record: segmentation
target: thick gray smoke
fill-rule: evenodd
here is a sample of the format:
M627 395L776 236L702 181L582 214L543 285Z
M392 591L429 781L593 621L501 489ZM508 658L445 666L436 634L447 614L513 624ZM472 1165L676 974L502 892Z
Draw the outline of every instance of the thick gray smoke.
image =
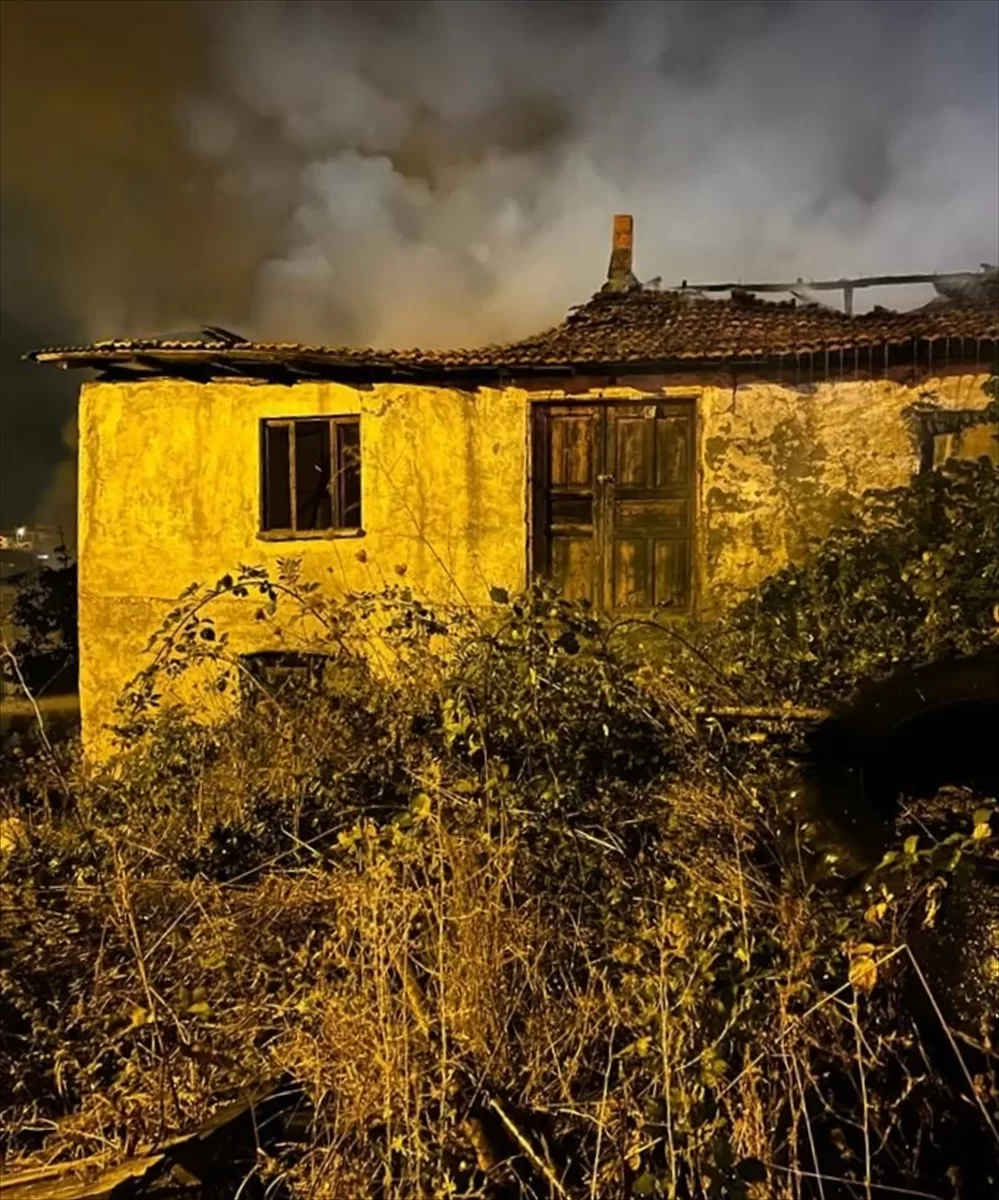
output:
M613 3L462 0L368 4L255 2L223 6L218 15L220 86L185 103L184 114L195 150L215 164L232 200L283 215L270 258L260 266L254 301L255 333L273 337L429 346L506 339L554 322L601 283L613 211L635 213L637 272L677 282L964 269L996 259L999 167L998 6L990 2L894 3L617 0Z

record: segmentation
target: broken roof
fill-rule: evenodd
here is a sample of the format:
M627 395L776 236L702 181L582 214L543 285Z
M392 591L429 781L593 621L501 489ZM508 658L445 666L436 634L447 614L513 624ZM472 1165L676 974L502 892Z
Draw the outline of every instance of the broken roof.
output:
M517 342L468 350L433 351L416 349L397 351L247 341L219 337L111 340L86 346L36 351L29 358L69 368L93 368L137 375L184 375L192 368L209 367L216 376L258 376L274 366L303 377L358 373L382 378L469 373L516 373L558 369L578 371L759 360L821 352L900 346L917 341L996 341L999 334L999 310L992 304L931 307L908 312L875 311L851 317L835 310L752 299L711 300L686 297L683 293L637 291L598 294L555 327Z
M916 347L921 343L945 342L944 356L965 357L972 342L976 359L982 342L995 342L999 333L999 272L983 263L983 272L941 276L904 276L798 284L729 285L711 285L660 291L642 287L631 271L631 217L615 216L612 262L604 288L554 328L512 343L454 350L388 350L250 341L221 328L205 326L199 334L95 342L87 346L36 351L27 357L66 368L96 368L111 377L188 376L201 379L222 377L392 379L651 370L711 364L765 362L820 353ZM807 289L843 289L850 309L853 287L932 281L939 299L919 309L901 313L880 308L857 316L812 302ZM752 293L792 292L796 298L772 303ZM706 293L730 292L726 299L710 299Z

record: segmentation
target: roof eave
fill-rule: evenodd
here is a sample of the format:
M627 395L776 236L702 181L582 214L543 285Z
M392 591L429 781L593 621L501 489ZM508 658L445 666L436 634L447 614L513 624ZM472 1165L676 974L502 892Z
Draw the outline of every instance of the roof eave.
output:
M662 373L761 365L811 357L867 353L945 341L996 343L999 328L982 335L967 337L902 332L882 337L837 339L829 343L777 348L745 346L736 350L675 353L666 358L587 358L538 360L498 359L441 359L372 354L340 354L305 349L280 353L271 348L249 346L170 348L86 347L32 351L24 356L25 360L66 370L79 369L128 373L138 380L176 376L234 380L287 376L297 380L340 378L395 380L481 378L551 375Z

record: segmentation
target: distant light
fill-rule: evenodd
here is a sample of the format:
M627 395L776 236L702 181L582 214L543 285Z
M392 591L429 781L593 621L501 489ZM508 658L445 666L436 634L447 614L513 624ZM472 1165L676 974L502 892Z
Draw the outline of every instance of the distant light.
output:
M26 527L22 526L16 529L16 536L19 538L24 538L27 532Z
M38 553L37 558L41 560L48 560L49 556L48 554L39 554Z

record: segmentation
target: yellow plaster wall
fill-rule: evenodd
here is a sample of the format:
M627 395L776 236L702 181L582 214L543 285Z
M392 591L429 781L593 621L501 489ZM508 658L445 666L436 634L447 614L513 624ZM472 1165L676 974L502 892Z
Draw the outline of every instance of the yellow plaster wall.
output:
M526 568L526 397L522 392L483 390L474 393L394 385L357 389L326 382L281 386L241 382L202 384L173 380L85 384L80 400L79 555L80 572L81 708L85 741L95 746L121 688L142 663L141 650L180 592L192 582L211 582L242 564L264 565L276 573L279 557L301 557L303 577L337 589L375 588L398 580L393 568L405 564L409 583L436 598L487 602L489 586L523 587ZM264 418L355 413L361 415L362 517L366 536L277 542L259 539L260 421ZM234 647L257 649L262 630L245 604L232 611Z
M981 389L988 376L980 373L920 379L916 385L896 380L840 380L795 388L757 380L737 387L706 389L701 402L701 530L700 565L706 606L713 607L732 601L789 562L801 561L812 541L822 537L864 490L905 486L919 467L919 450L913 426L904 415L912 405L932 405L940 409L981 409L988 402ZM996 458L996 442L989 441L991 457Z
M122 684L143 664L142 648L180 592L193 581L209 582L244 563L276 568L279 557L302 558L304 576L338 589L379 587L403 563L413 587L436 598L485 603L491 584L516 590L526 583L529 406L538 400L688 396L696 399L698 416L697 556L699 610L705 613L755 586L764 576L806 553L809 537L820 537L864 488L904 485L918 466L918 451L902 412L919 399L952 409L984 407L982 373L924 379L915 387L896 381L841 381L805 386L711 378L573 393L481 389L475 393L403 384L358 389L322 381L287 386L234 382L203 384L174 380L86 384L81 394L79 510L81 705L85 741L96 750ZM363 537L276 542L259 539L259 423L264 417L361 414ZM226 615L236 649L258 649L262 630L245 607Z

